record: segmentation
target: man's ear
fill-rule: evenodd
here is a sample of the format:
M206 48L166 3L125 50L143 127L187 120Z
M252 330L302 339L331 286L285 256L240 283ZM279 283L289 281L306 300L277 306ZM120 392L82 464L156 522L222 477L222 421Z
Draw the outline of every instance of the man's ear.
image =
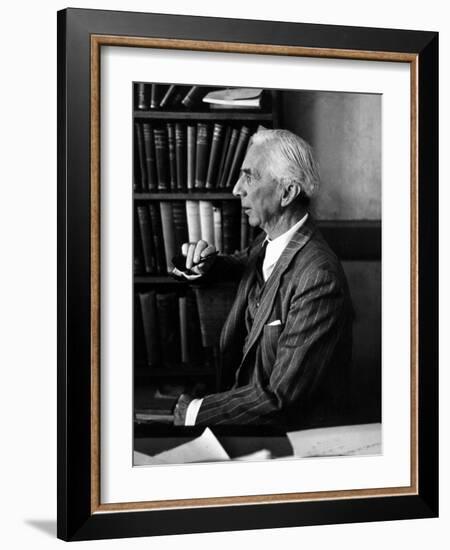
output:
M292 181L288 181L282 182L281 189L281 201L280 203L282 207L286 207L298 198L301 193L300 185L296 182L291 180Z

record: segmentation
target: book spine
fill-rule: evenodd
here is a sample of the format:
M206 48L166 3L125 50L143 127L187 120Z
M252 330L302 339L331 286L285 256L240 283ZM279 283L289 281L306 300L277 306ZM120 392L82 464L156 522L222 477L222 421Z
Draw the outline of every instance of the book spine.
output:
M197 123L196 155L195 188L202 189L205 187L206 173L208 165L209 155L209 126L205 123Z
M223 170L220 182L220 188L226 187L226 184L234 156L239 134L238 129L234 128L231 133L229 145L228 147Z
M156 191L158 187L157 173L154 142L153 135L153 130L151 124L147 122L142 124L145 158L145 162L147 178L147 187L149 191Z
M169 163L170 185L171 191L176 191L178 186L177 183L176 155L175 146L175 129L173 123L166 123L167 133L168 149Z
M155 153L157 170L158 186L158 190L167 191L170 189L169 182L168 153L167 135L164 128L154 128L154 135Z
M179 314L180 329L181 349L181 362L187 364L189 361L188 345L187 322L187 312L186 297L181 296L178 298Z
M147 359L147 366L152 367L158 365L161 360L160 340L158 326L156 298L156 294L154 290L146 293L140 293L139 298L141 306L142 322L144 337Z
M134 209L133 232L133 271L134 275L140 275L145 273L145 265L143 253L142 240L137 211L137 208Z
M176 255L181 254L181 248L182 244L188 242L188 227L187 222L186 209L185 205L183 201L171 201L172 207L174 227L175 239L175 245Z
M224 128L223 124L217 123L214 126L213 135L211 145L211 149L207 174L205 188L210 189L216 187L217 181L217 176L220 159L220 154L223 138Z
M155 260L156 272L159 274L166 274L166 262L164 250L164 241L163 234L160 211L158 204L153 201L149 201L148 207L151 223L153 240L155 255Z
M155 262L154 245L152 236L150 216L146 205L137 205L137 214L140 231L141 240L144 259L145 269L146 273L154 273L156 269Z
M176 254L175 234L173 218L172 204L168 201L161 201L160 206L162 229L166 262L166 266L167 272L171 272L173 268L172 259Z
M187 108L188 109L192 109L197 101L202 92L202 87L198 86L192 86L184 97L181 102L183 106Z
M239 172L243 162L246 149L250 134L249 127L243 126L240 132L233 160L227 180L226 185L227 188L233 188L237 180Z
M140 175L139 182L138 190L143 191L147 190L147 179L145 159L145 154L143 133L141 124L136 122L134 125L135 131L135 150L137 150L137 155Z
M135 367L139 365L147 365L148 363L143 324L143 317L139 294L134 292L133 330L133 343L134 347L133 362Z
M223 177L223 174L226 156L228 149L230 141L232 131L232 127L228 125L226 128L225 134L222 147L221 156L219 164L217 178L216 183L216 187L221 187L221 181Z
M215 241L214 232L213 210L212 203L209 201L200 200L199 203L200 222L201 230L201 239L205 241L209 244L214 244Z
M163 363L167 366L174 366L180 363L181 356L180 349L179 319L178 304L176 293L156 293L156 300L161 342L165 342L161 349L162 353Z
M232 254L239 249L240 243L240 213L241 209L239 204L235 201L223 201L222 204L223 239L223 252L226 254Z
M186 202L186 213L188 229L188 236L189 242L195 243L201 239L201 229L200 222L199 203L198 201L188 200Z
M158 84L154 83L151 84L150 105L150 109L154 110L159 108L159 88Z
M223 245L222 222L222 214L220 206L213 206L213 213L214 235L214 243L215 247L219 252L223 252Z
M170 85L160 102L159 106L161 109L166 108L168 107L172 97L174 96L176 89L176 85Z
M188 125L187 130L187 186L188 190L194 189L195 185L195 177L196 167L195 163L196 157L196 126L192 125Z
M186 160L187 155L186 148L186 129L184 125L180 123L176 123L175 128L176 161L177 187L179 191L184 191L187 189L186 180Z
M150 100L149 85L142 83L136 83L136 110L148 110L150 106Z
M188 363L194 366L199 365L203 363L203 353L201 333L200 326L200 322L196 298L194 292L188 288L186 292L186 306L187 328L188 359Z

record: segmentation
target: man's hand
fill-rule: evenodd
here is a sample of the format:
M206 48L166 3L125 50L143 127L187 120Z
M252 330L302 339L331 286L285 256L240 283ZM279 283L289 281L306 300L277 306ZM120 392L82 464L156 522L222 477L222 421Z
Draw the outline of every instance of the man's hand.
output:
M191 402L193 398L190 395L182 393L180 396L175 406L174 411L174 418L173 423L177 426L184 426L185 424L186 414L189 403Z
M203 240L200 240L195 243L184 243L182 246L182 253L186 260L186 268L192 272L204 276L211 267L217 254L215 246L210 244Z

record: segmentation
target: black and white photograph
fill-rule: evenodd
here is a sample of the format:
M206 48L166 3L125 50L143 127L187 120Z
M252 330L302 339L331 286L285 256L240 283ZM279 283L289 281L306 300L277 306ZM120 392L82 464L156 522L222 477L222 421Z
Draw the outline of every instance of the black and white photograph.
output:
M381 316L382 142L382 94L145 82L133 82L130 129L133 134L133 178L129 188L133 198L133 466L238 460L265 460L382 454Z

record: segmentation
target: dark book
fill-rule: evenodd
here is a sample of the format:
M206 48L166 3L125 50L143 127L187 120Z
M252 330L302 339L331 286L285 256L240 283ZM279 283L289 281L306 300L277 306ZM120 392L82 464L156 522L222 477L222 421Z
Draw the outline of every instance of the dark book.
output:
M249 244L248 240L249 234L249 230L248 217L246 214L244 209L241 209L241 220L240 243L240 250L244 250Z
M147 189L150 191L155 191L158 189L158 185L156 161L154 141L153 130L152 125L148 122L144 122L142 125L143 137L144 145L145 163L147 179Z
M159 108L161 92L161 85L154 83L152 84L151 84L150 105L150 109L154 110Z
M229 143L220 180L219 185L222 188L226 187L227 182L229 173L232 165L235 152L237 144L239 134L239 130L233 127L231 134Z
M149 201L148 208L150 216L155 257L156 273L161 274L166 274L167 272L164 248L164 242L160 212L159 205L156 201Z
M196 286L194 288L198 309L200 324L202 342L203 348L218 348L219 344L221 330L233 303L236 295L236 285L233 283L220 283L220 284Z
M241 167L243 162L249 139L250 135L250 130L247 126L243 126L240 131L233 159L227 179L225 186L227 188L232 189L237 181Z
M136 110L149 110L150 106L150 85L142 83L136 83Z
M184 192L187 188L187 165L186 160L187 160L186 137L186 128L184 124L180 123L175 123L175 141L176 163L177 189Z
M161 362L161 344L160 334L158 329L159 325L158 313L156 299L156 292L153 290L145 293L139 293L139 298L141 306L142 322L147 360L146 364L151 367L159 365Z
M238 201L222 201L222 217L223 239L223 250L225 254L231 254L240 249L240 236L241 214L241 207Z
M190 190L194 189L195 185L196 159L196 126L189 124L187 128L187 189Z
M134 367L147 364L147 354L146 350L141 308L139 296L136 292L134 298L133 325L133 355Z
M150 216L147 205L143 204L137 206L137 215L140 232L145 268L145 273L156 273L156 267L154 246Z
M168 146L169 162L170 184L171 191L177 191L177 170L176 161L175 138L175 128L173 123L170 122L166 123L167 133Z
M226 157L229 145L232 132L232 127L228 125L226 128L222 146L221 151L221 156L219 164L216 185L216 187L220 187L223 174Z
M186 309L186 321L187 353L188 363L194 367L202 365L203 361L203 350L201 334L200 321L198 310L197 302L193 289L187 288L185 299Z
M161 347L163 364L166 366L175 366L181 364L181 350L179 324L178 299L176 293L170 292L168 293L157 293L156 298L159 326L160 341L163 345Z
M166 261L166 273L170 273L173 268L172 260L177 254L175 239L175 231L172 206L172 201L161 201L159 205L160 208L164 248Z
M203 96L206 92L204 87L200 86L192 86L185 95L181 102L183 106L187 109L192 109L194 106L199 104Z
M176 85L173 84L169 86L169 87L166 91L161 100L159 106L162 109L169 107L171 100L173 97L176 91Z
M184 107L183 103L182 102L185 97L187 92L188 92L190 87L188 86L177 85L175 92L172 97L169 106L173 109L179 109Z
M134 209L133 232L133 271L134 275L140 275L145 273L145 265L143 251L141 232L139 225L139 222L137 214L137 208Z
M181 248L182 244L189 241L188 236L188 230L186 210L186 206L184 201L172 201L172 210L174 229L175 238L174 238L176 255L181 253Z
M144 140L143 135L142 125L137 122L134 123L135 135L135 153L137 157L139 169L139 181L137 186L136 191L147 191L147 178L145 158Z
M222 146L223 140L224 128L223 124L215 123L214 126L212 140L211 145L211 149L209 157L209 162L205 186L208 190L217 187L217 179L218 169L220 161L220 154Z
M196 150L196 159L195 182L195 188L202 189L205 187L209 156L210 141L209 132L209 124L200 122L197 125Z
M154 135L155 153L157 170L158 190L165 191L170 190L170 180L168 152L168 145L167 136L165 128L154 128Z

